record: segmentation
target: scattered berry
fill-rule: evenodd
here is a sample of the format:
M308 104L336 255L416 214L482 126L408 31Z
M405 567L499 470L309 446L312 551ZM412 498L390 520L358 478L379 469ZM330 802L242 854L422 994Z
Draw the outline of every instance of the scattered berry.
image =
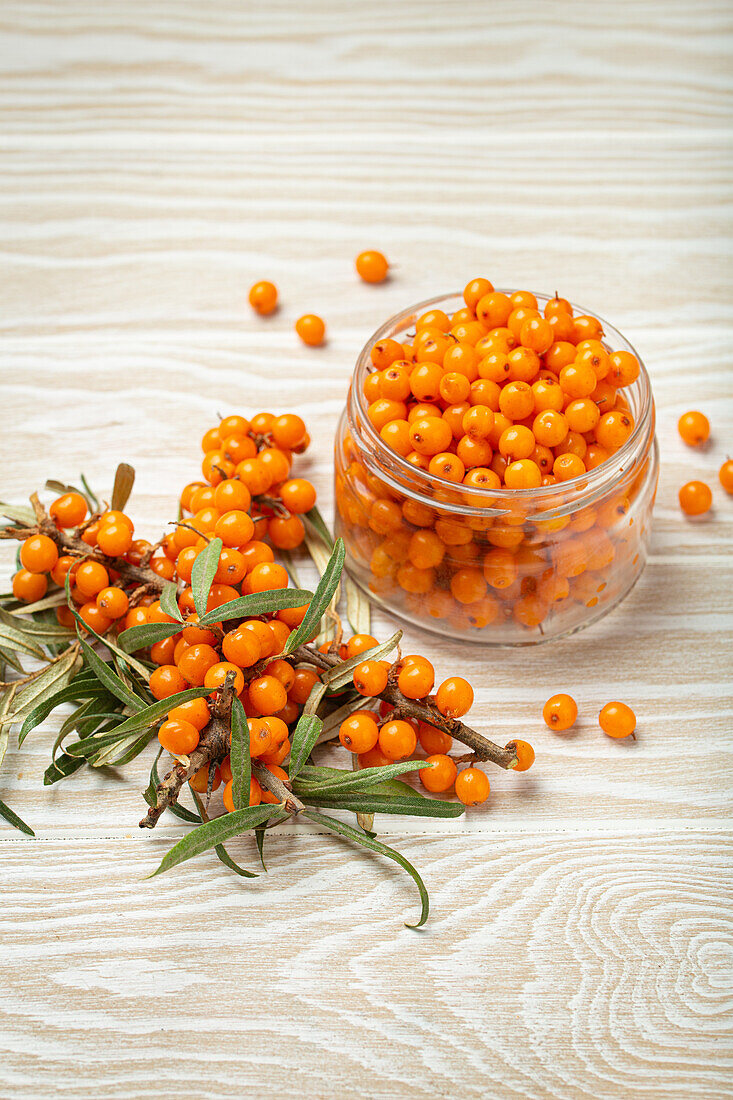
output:
M578 710L576 702L569 694L559 694L548 699L543 708L543 718L548 727L556 731L565 731L573 726L577 718Z
M599 723L603 731L610 737L617 739L625 738L634 733L636 726L636 717L632 709L622 702L610 702L603 707L599 715Z

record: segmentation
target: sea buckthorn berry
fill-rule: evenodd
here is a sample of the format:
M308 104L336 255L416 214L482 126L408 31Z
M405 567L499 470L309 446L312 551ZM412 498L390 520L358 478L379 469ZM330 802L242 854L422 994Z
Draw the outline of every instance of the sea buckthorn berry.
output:
M22 543L20 551L20 560L23 567L30 572L37 573L43 573L50 572L56 565L59 557L58 550L55 542L47 536L39 534L28 538Z
M154 670L151 674L149 684L150 691L157 700L162 700L187 689L190 685L175 665L163 665Z
M122 522L104 521L100 526L97 538L98 547L104 554L114 557L124 556L132 546L133 534L128 525Z
M219 662L208 669L204 678L204 686L213 691L223 686L229 673L234 673L234 690L237 695L244 689L244 678L240 668L234 664L229 662Z
M706 483L699 481L690 481L681 487L678 494L680 506L683 512L688 515L700 515L706 513L712 505L712 492Z
M291 462L291 456L280 448L274 447L262 449L259 453L259 462L266 470L271 478L271 482L274 486L284 481L289 477Z
M532 426L532 433L537 443L548 448L557 447L565 438L568 431L568 422L562 413L554 409L549 408L538 413L534 419Z
M501 292L494 291L484 295L477 302L475 308L477 318L490 329L500 328L505 326L508 319L513 311L514 307L508 296Z
M286 692L291 688L294 682L295 674L291 664L286 660L278 658L270 662L265 669L265 674L269 676L273 676L281 682L285 688ZM273 624L268 624L271 628Z
M404 420L394 420L389 422L380 430L380 434L385 443L393 450L405 458L412 450L412 445L410 437L410 427L408 421Z
M455 793L461 803L467 806L482 805L486 800L490 792L490 783L485 773L481 769L469 767L462 770L455 779Z
M176 637L170 637L159 641L150 646L150 660L158 666L174 664L175 649L177 642ZM107 622L110 622L109 616L105 616Z
M316 503L316 491L311 482L305 479L299 478L286 481L280 487L280 497L290 512L298 514L308 512Z
M244 417L238 414L231 414L221 420L219 426L222 440L233 436L240 437L246 436L251 431L251 422Z
M488 584L495 589L502 589L507 588L515 581L517 574L517 567L514 555L504 548L498 547L486 553L483 565L484 576ZM523 537L519 531L519 542Z
M559 378L559 384L563 392L573 398L582 398L590 396L595 390L598 380L596 375L589 362L576 360L560 369Z
M414 753L417 742L416 731L410 723L400 720L394 720L383 724L379 730L378 744L381 751L390 761L396 761L410 756Z
M630 385L638 378L640 371L640 364L635 355L625 351L616 351L609 354L609 369L607 377L614 386L621 388Z
M248 691L250 702L259 714L264 715L275 714L285 706L288 698L286 690L280 680L273 676L265 675L255 679L250 682Z
M505 747L509 750L514 752L517 762L513 769L516 771L526 771L531 767L535 759L535 754L531 745L523 740L514 740Z
M216 651L212 646L204 644L197 644L187 648L181 655L178 662L178 670L182 678L187 682L184 686L203 686L207 671L219 662L219 657ZM184 690L183 687L176 690Z
M385 662L371 660L367 660L358 665L354 671L353 676L354 688L363 696L372 697L380 695L387 686L389 667Z
M251 430L257 434L264 435L268 434L271 430L274 419L274 415L269 412L263 411L254 415L250 420L250 424Z
M678 423L678 431L684 442L690 446L699 446L708 440L710 433L710 426L708 418L702 413L698 411L689 411L680 417Z
M727 459L721 466L719 470L719 481L724 490L729 494L733 494L733 460Z
M540 378L531 385L534 402L534 409L537 414L547 411L561 412L564 404L564 393L558 382L552 378Z
M302 342L309 346L319 346L324 343L325 331L325 325L322 319L317 315L307 314L301 316L296 322L295 329Z
M266 467L261 464L259 457L242 460L236 467L237 478L246 486L252 496L264 493L272 486L272 478Z
M397 680L397 686L402 694L411 699L421 699L429 695L433 688L435 676L433 665L426 658L416 655L404 659Z
M462 421L463 431L471 438L477 440L489 440L494 426L494 412L487 407L480 405L474 405L466 411Z
M289 413L278 416L274 419L271 426L271 433L278 447L289 449L295 447L303 438L306 432L306 426L300 415Z
M404 401L411 395L410 382L410 376L412 365L400 360L398 360L389 367L378 373L379 383L379 391L378 396L389 400Z
M112 523L121 523L128 527L131 533L134 533L134 524L130 517L125 513L119 510L108 510L103 512L100 518L101 524Z
M441 754L447 754L450 750L454 741L450 735L430 724L420 721L418 724L418 739L423 749L428 755Z
M450 427L441 417L424 417L412 423L410 430L410 437L414 450L428 457L447 450L452 440L452 433Z
M271 282L263 280L252 285L248 295L249 303L255 311L261 315L269 315L277 308L278 294L276 286Z
M284 567L278 563L271 562L259 563L254 567L248 577L250 593L280 590L288 587L288 574Z
M420 361L410 374L410 384L411 392L418 402L434 403L440 399L440 386L443 376L442 366L437 363Z
M453 786L456 779L457 769L455 762L448 756L443 754L434 754L427 757L426 764L430 765L419 770L420 783L431 793L441 793L450 790Z
M566 481L582 475L586 470L585 464L577 455L567 452L557 456L553 465L553 474L558 481Z
M47 592L48 582L44 573L35 573L23 568L15 573L12 580L12 590L14 598L26 603L32 603L43 598Z
M191 788L199 794L206 794L209 788L209 783L210 765L204 765L190 777L188 781ZM212 791L217 790L221 784L221 773L220 769L217 765L213 770L211 786Z
M470 281L465 287L463 293L463 297L467 307L475 311L479 301L487 295L493 293L494 289L493 285L487 278L479 277Z
M534 409L534 397L532 389L526 381L512 381L502 389L499 400L500 413L511 420L522 420L531 415Z
M353 753L367 752L375 746L379 738L379 730L374 715L369 712L359 711L351 714L341 725L339 731L339 739L342 745Z
M453 575L450 582L451 595L461 604L468 605L475 603L483 598L486 592L486 582L481 571L476 568L467 566L456 571ZM415 697L420 699L423 695Z
M107 616L113 620L119 619L127 614L129 607L129 599L126 593L121 589L117 587L105 587L96 594L96 603L98 608Z
M460 457L449 452L442 452L429 459L428 471L432 476L439 477L454 483L459 483L463 480L466 470L465 464Z
M158 739L162 747L175 756L190 755L197 747L200 739L199 730L188 721L177 720L168 720L161 725L158 731Z
M520 381L530 384L536 379L541 367L541 361L536 352L529 348L523 347L518 347L508 352L509 374L510 381Z
M449 677L439 687L435 696L435 703L440 713L449 718L460 718L468 712L473 704L474 694L472 687L466 680L460 677Z
M378 645L377 639L370 635L366 634L356 634L348 641L346 649L346 658L350 659L361 654Z
M220 428L217 426L206 431L201 441L202 450L206 453L219 448L223 438L221 434Z
M534 450L536 442L533 432L522 424L516 424L504 430L499 440L499 452L508 459L517 459L528 458Z
M599 723L603 731L610 737L617 739L625 738L634 733L636 726L636 717L632 709L622 702L609 702L601 710L599 716Z
M306 702L314 685L318 682L319 678L317 674L314 670L306 668L296 668L294 682L288 692L288 698L297 705L303 706Z
M221 551L214 580L218 583L234 586L243 579L247 571L245 562L238 550L224 546Z
M268 536L275 547L282 550L294 549L301 545L305 536L305 529L303 523L296 514L289 517L274 517L269 521L267 529Z
M257 453L257 446L254 440L248 436L243 437L237 436L229 436L223 442L221 449L226 457L236 466L240 462L249 458L255 457ZM234 480L231 478L224 479L228 481Z
M272 732L268 724L264 722L264 718L254 717L250 717L248 721L249 729L250 754L252 758L257 758L271 751L275 744Z
M543 708L543 718L549 728L558 731L564 731L572 727L576 720L578 712L577 704L571 696L566 694L557 694L548 699Z
M251 493L244 483L237 478L223 480L215 489L214 496L215 505L222 515L234 510L247 512L251 505Z
M589 444L585 456L583 460L587 470L591 470L598 467L610 457L610 453L598 444Z
M542 473L539 466L530 457L512 462L507 466L504 475L504 482L507 489L531 489L540 487L542 483Z
M124 623L124 629L129 629L135 626L145 625L148 621L147 607L143 606L139 606L129 609L125 616Z
M374 284L383 282L387 277L389 266L387 259L381 252L373 250L367 250L358 255L355 262L357 272L363 281Z
M523 347L530 349L540 355L544 354L552 345L554 338L552 328L546 319L538 316L529 318L522 323L520 330L520 341Z
M72 578L73 578L79 563L78 559L68 555L61 555L50 572L52 580L58 585L64 587L66 576L69 570L72 570Z
M564 314L572 317L573 313L573 309L571 303L567 300L556 295L547 301L544 308L544 316L548 319L559 314Z
M88 597L94 597L109 585L109 574L103 565L92 561L86 561L79 565L74 575L74 582L81 592Z
M573 333L576 343L586 340L600 340L603 335L603 329L599 320L593 317L586 315L581 315L574 318L573 325Z
M69 492L58 497L51 505L49 509L49 514L59 528L70 528L75 527L82 523L87 514L88 508L85 498L79 492Z
M372 363L379 371L388 368L394 362L403 359L403 346L395 340L387 338L376 343L371 349L370 356Z
M180 720L187 721L199 731L203 730L210 720L210 712L205 699L194 699L178 705L169 711L167 716L169 720Z
M570 431L582 433L592 431L598 423L600 418L600 413L595 403L588 397L571 401L564 410L564 416Z

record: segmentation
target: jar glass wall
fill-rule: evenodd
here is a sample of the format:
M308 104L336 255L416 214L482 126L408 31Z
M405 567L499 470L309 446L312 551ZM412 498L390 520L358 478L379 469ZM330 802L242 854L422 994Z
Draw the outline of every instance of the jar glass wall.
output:
M486 645L529 645L576 631L601 618L629 592L642 572L646 559L658 470L654 407L648 376L642 362L638 379L623 391L636 426L626 443L603 464L569 481L528 490L484 489L448 482L410 464L386 444L369 420L363 382L371 368L370 349L379 339L404 337L426 309L440 308L450 313L465 305L460 294L425 301L393 317L372 336L359 356L335 444L336 529L346 543L348 572L374 602L420 626L449 636ZM625 338L603 320L604 346L637 354ZM537 294L540 309L549 298Z

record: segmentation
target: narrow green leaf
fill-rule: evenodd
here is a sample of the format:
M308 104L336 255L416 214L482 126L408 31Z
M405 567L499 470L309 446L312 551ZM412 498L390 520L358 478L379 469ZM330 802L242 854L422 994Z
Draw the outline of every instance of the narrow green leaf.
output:
M346 595L346 614L348 622L355 634L364 633L369 633L371 628L371 606L369 600L352 578L347 575L344 581L344 588Z
M35 837L34 831L11 809L4 802L0 801L0 815L11 825L28 836Z
M319 739L319 743L335 738L338 734L342 722L355 710L368 709L369 699L355 693L345 703L323 718L323 729ZM379 717L375 715L375 721Z
M423 798L414 794L402 796L377 794L366 791L358 791L351 794L338 795L330 794L305 794L299 795L304 802L322 807L369 813L385 813L399 815L411 815L420 817L455 818L464 814L463 804L434 799Z
M305 703L303 713L308 715L312 715L316 714L318 708L329 687L319 678L314 684Z
M178 605L177 586L173 583L167 583L163 589L160 598L160 607L163 612L180 622L184 621L183 616Z
M317 506L315 506L303 515L301 518L312 526L315 531L325 544L329 552L333 551L334 539Z
M261 825L255 828L255 834L258 851L262 867L265 872L267 872L267 868L264 859L264 842L266 829L264 825Z
M149 647L157 642L173 636L181 631L181 623L154 622L131 627L125 630L119 635L118 642L123 651L130 653Z
M84 640L80 633L79 638L85 658L88 663L95 672L99 680L111 693L136 712L140 711L144 706L143 700L129 689L118 675L112 671L111 667L98 656Z
M199 616L202 620L206 614L209 593L216 573L223 544L221 539L215 537L197 557L192 568L191 583L194 605Z
M6 753L9 740L10 727L10 723L5 721L11 709L16 690L14 685L0 692L0 767L1 767Z
M11 613L0 607L0 622L12 628L19 629L24 633L36 638L40 636L44 639L55 639L68 640L74 636L74 632L68 628L58 625L56 621L51 622L44 620L38 621Z
M66 604L67 600L63 590L59 590L31 604L22 604L9 610L13 616L20 616L31 615L51 608L55 608Z
M51 785L72 774L84 765L84 759L72 757L64 753L53 761L45 771L43 781L45 786Z
M18 626L12 626L0 621L0 643L4 648L29 654L40 660L46 659L40 644L30 635L22 629L20 625L23 620L17 619Z
M301 771L298 777L298 783L317 785L324 785L339 780L350 774L344 769L321 766L306 765ZM393 778L375 783L370 792L374 794L397 795L422 798L426 797L407 783Z
M84 474L81 472L80 477L88 503L92 512L100 511L100 501L96 494L90 487Z
M293 733L290 756L289 775L291 782L297 775L306 762L317 741L322 728L322 721L318 716L302 714Z
M413 760L377 767L363 768L356 772L339 769L333 769L334 774L321 780L305 777L301 774L293 784L293 788L298 795L301 790L311 795L322 794L332 794L336 796L357 790L370 789L384 781L395 779L408 772L417 771L429 766L425 760ZM411 795L417 793L405 784Z
M214 851L221 862L228 868L242 877L249 878L255 878L260 876L241 867L231 858L223 844L215 846ZM191 789L193 797L199 811L201 821L206 822L210 820L199 794Z
M235 809L240 809L249 806L249 796L251 768L249 729L247 719L242 704L236 696L233 701L231 712L231 734L230 761L232 773L232 796Z
M95 680L93 686L86 679L80 682L80 675L76 675L68 685L57 690L36 704L24 721L19 734L19 744L23 743L30 731L43 722L54 709L67 702L74 702L82 698L87 699L102 698L108 695L107 689Z
M29 506L17 505L0 501L0 513L17 524L24 526L35 526L36 522L33 510Z
M375 836L374 829L374 814L358 811L355 816L358 824L361 829L370 836ZM358 754L353 753L351 762L352 764L352 772L356 773L361 770Z
M292 632L285 648L286 653L292 652L300 645L309 640L312 635L317 629L321 619L329 605L339 583L344 562L345 550L343 540L339 539L336 543L328 564L320 580L313 598L302 622L298 628Z
M135 733L155 724L166 715L175 707L194 699L205 697L211 693L210 689L201 687L187 689L174 695L150 704L124 720L113 732L119 736Z
M345 686L353 679L353 672L360 663L369 660L377 661L382 659L397 648L402 637L402 631L398 630L386 641L340 664L329 671L322 673L323 682L327 685L330 690L334 691Z
M90 761L93 767L121 767L127 764L137 757L148 745L154 735L153 731L146 731L136 738L129 738L111 745L102 751L99 756Z
M37 705L55 694L70 683L81 662L81 658L74 651L69 650L63 658L50 665L33 680L17 692L14 702L13 722L23 720L34 710ZM20 746L26 735L19 739Z
M352 827L329 816L310 810L305 810L303 816L345 838L349 839L398 863L410 876L417 885L421 901L421 915L419 920L415 925L406 924L411 928L418 928L425 924L429 914L429 897L421 876L407 859L398 852L381 842L358 831Z
M4 664L8 664L21 674L24 674L24 669L21 662L15 653L0 646L0 659Z
M83 620L73 603L70 596L71 571L66 574L65 587L68 605L76 621L77 627L77 634L82 640L82 632L89 633L114 654L123 659L128 665L139 673L147 684L150 675L146 668L138 661L120 648L117 644L108 637L100 635Z
M304 590L287 588L259 593L253 593L231 601L202 616L199 622L200 627L232 619L257 616L289 608L302 606L312 600L314 593Z
M153 877L170 869L175 866L224 842L233 836L244 833L273 818L286 816L279 804L272 805L268 804L236 810L201 825L183 838L165 855L157 869L149 877Z

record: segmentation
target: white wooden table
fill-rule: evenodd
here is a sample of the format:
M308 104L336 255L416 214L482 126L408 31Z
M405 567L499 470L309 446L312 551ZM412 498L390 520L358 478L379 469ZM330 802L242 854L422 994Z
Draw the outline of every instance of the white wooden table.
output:
M499 283L557 290L610 318L639 348L654 378L663 462L651 562L629 601L588 633L537 650L488 654L408 633L445 674L460 662L478 686L475 723L498 740L522 735L536 744L537 764L528 775L494 774L488 806L455 823L384 821L381 832L421 868L431 892L432 918L421 934L402 927L416 910L411 883L396 869L303 826L272 840L268 875L243 883L206 856L152 882L143 879L183 828L166 818L152 835L139 832L146 761L105 777L85 770L50 790L40 786L57 723L50 721L6 760L0 792L37 830L35 842L0 828L0 1094L13 1098L268 1095L316 1097L711 1098L730 1096L733 926L730 902L731 604L733 501L716 490L714 512L699 523L682 519L675 496L683 479L710 477L731 448L731 147L730 7L721 2L519 3L380 0L373 4L215 1L5 2L1 16L2 496L19 501L49 475L71 480L82 470L103 489L121 458L138 468L133 511L143 534L156 534L199 464L198 437L219 412L298 408L315 438L309 464L326 515L331 515L331 440L356 353L374 326L399 307L484 273ZM638 742L614 743L599 733L595 715L608 698L628 699L639 715ZM542 701L563 688L579 699L582 720L571 736L555 737L540 722ZM689 406L709 412L714 430L710 450L691 453L676 436L676 418ZM373 289L357 282L352 259L364 247L383 248L396 266L391 282ZM249 283L264 276L280 285L283 310L263 323L245 305ZM315 352L298 345L291 324L311 309L327 318L329 346ZM249 840L231 850L254 863Z

